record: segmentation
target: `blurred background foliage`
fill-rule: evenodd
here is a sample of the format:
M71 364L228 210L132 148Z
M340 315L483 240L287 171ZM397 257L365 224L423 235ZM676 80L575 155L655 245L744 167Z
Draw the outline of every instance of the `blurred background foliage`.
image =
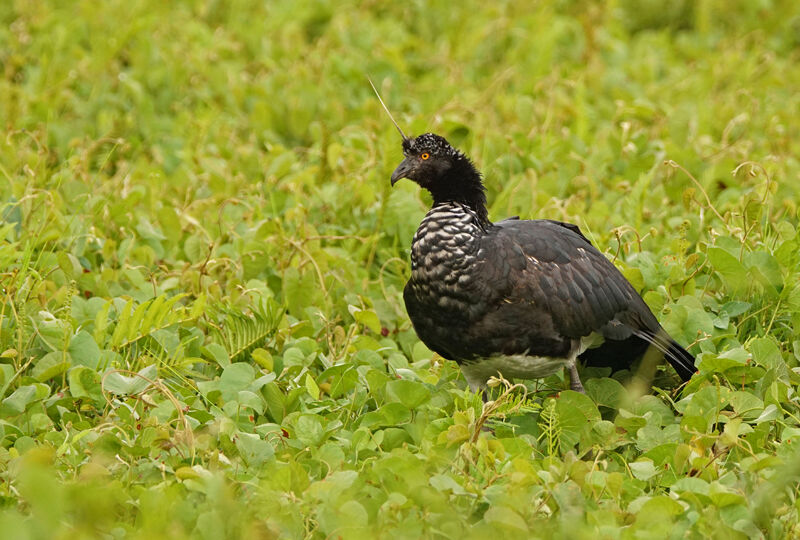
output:
M800 5L779 0L476 2L331 2L10 0L0 3L0 293L0 529L21 538L483 537L488 533L602 538L705 536L780 538L798 534L797 464L800 301L797 204L800 175ZM387 178L402 155L398 138L366 82L371 77L407 133L438 132L471 156L485 175L492 217L543 217L573 221L621 267L673 335L698 355L699 373L680 395L667 371L659 373L653 394L638 395L613 378L588 381L588 397L568 392L560 375L502 395L489 412L467 391L455 365L435 356L418 342L401 305L410 241L430 199L409 181L391 189Z

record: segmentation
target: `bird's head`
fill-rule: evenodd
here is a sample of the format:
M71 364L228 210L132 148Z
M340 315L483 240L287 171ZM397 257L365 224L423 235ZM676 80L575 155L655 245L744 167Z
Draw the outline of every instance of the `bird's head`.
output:
M444 137L431 133L427 133L414 137L407 137L395 120L372 82L368 79L379 101L402 138L403 153L405 157L392 174L391 179L392 187L400 179L409 178L431 193L435 204L451 201L463 203L472 208L483 222L488 223L485 192L481 176L467 156L450 145Z
M393 186L399 179L406 178L411 179L421 186L430 190L441 179L459 163L467 159L463 154L451 146L445 138L432 133L426 133L414 138L407 138L403 140L403 153L405 158L395 170L390 178Z
M402 142L404 158L391 175L392 187L399 179L408 178L430 192L436 204L448 201L460 202L468 205L486 220L486 204L485 191L480 174L467 156L455 148L442 136L431 133L425 133L414 138L404 137Z

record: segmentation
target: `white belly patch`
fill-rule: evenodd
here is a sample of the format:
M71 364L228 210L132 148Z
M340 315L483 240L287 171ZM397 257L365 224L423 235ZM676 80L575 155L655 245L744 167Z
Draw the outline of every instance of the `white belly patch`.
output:
M490 357L477 359L460 365L462 372L470 387L474 391L485 388L489 378L501 374L505 378L535 379L549 376L561 369L574 363L579 355L589 348L602 344L602 336L593 333L574 342L573 351L570 357L542 357L523 354L513 355L498 355Z
M500 373L505 378L533 379L546 377L556 372L564 367L569 363L569 359L564 358L539 357L524 355L505 355L477 360L473 362L461 364L461 369L470 387L474 391L485 387L487 379Z

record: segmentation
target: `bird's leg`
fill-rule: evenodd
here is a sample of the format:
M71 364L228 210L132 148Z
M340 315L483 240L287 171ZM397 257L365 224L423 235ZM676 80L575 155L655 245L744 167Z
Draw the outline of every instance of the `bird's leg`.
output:
M580 380L577 368L576 361L574 360L567 364L567 368L569 373L570 381L570 388L574 391L579 392L585 394L585 390Z
M471 368L472 366L468 364L461 365L461 370L467 382L470 389L473 393L481 392L483 402L485 403L491 399L490 393L491 391L487 384L488 378L482 373Z

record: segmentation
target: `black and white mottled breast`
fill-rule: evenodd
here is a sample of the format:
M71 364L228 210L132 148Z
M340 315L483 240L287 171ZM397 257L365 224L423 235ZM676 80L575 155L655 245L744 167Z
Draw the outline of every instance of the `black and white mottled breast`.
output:
M446 358L459 359L475 356L474 344L464 339L469 327L481 317L486 307L481 295L476 289L481 287L481 238L485 232L477 215L467 207L458 203L449 202L434 206L423 219L413 239L411 250L412 274L404 290L403 296L409 316L420 339L430 348Z
M412 278L410 284L420 294L426 296L433 295L444 308L451 302L456 302L463 296L471 281L477 254L479 237L483 232L477 216L467 207L458 203L449 202L435 206L425 216L413 238L411 250Z

